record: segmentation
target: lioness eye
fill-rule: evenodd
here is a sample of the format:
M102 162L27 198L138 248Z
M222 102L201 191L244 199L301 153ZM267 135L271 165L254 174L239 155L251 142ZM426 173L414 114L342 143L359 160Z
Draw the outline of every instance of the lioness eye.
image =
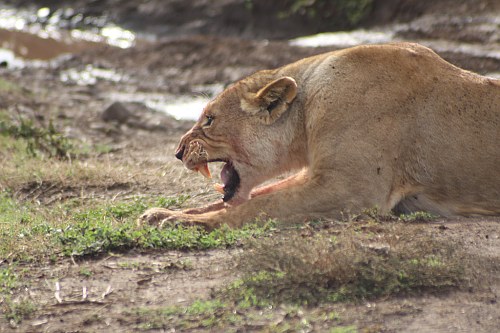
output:
M204 125L206 127L211 126L214 120L214 117L212 116L207 116L206 119L206 121Z

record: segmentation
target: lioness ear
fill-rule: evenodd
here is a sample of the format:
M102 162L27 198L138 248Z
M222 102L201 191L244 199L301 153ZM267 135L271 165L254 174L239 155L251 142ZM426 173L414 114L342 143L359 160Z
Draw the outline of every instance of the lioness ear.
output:
M277 120L288 108L290 103L293 101L297 94L297 85L295 80L290 77L284 77L273 81L262 88L256 94L249 93L241 100L241 106L244 111L257 116L266 124L270 124Z

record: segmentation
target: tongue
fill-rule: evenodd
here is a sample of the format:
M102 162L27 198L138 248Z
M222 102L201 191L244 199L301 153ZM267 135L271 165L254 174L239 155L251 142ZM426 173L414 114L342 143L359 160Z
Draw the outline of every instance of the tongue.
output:
M233 168L232 167L229 163L226 163L222 169L221 172L220 176L222 181L224 184L225 186L230 180Z
M226 163L222 168L220 176L223 183L224 184L215 184L214 187L216 191L222 194L225 194L224 191L225 186L230 182L231 176L233 169L230 163Z

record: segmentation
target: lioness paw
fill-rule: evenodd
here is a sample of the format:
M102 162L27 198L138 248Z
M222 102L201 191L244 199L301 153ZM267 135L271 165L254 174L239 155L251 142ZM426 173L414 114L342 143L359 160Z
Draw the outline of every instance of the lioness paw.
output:
M219 223L215 221L211 221L206 219L203 214L186 214L178 211L174 211L163 208L150 208L145 213L140 216L137 222L139 226L146 224L160 228L162 228L168 225L199 226L207 230L211 230L219 226Z
M137 224L140 226L146 224L154 226L159 226L163 225L164 221L165 220L172 216L174 212L166 209L164 208L153 208L149 209L141 215L137 221Z

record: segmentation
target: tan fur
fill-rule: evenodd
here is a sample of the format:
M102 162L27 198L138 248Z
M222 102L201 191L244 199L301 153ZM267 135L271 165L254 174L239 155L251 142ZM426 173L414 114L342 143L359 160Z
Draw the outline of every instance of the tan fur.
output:
M235 228L260 216L272 217L282 221L299 222L308 219L340 217L342 212L357 213L364 209L377 207L383 214L395 208L404 211L424 210L443 215L500 215L500 81L462 70L448 63L429 49L416 44L401 43L384 45L361 46L307 58L275 70L261 71L231 86L208 105L197 123L181 140L180 149L198 141L208 155L208 160L219 159L232 161L241 178L241 185L236 197L226 204L216 203L208 207L179 212L158 208L147 211L141 220L151 223L174 220L203 224L209 228L225 224ZM274 185L253 189L258 185L275 176L294 170L301 172ZM191 170L199 161L193 162L189 154L184 154L183 161ZM204 126L208 115L214 117L211 126Z

